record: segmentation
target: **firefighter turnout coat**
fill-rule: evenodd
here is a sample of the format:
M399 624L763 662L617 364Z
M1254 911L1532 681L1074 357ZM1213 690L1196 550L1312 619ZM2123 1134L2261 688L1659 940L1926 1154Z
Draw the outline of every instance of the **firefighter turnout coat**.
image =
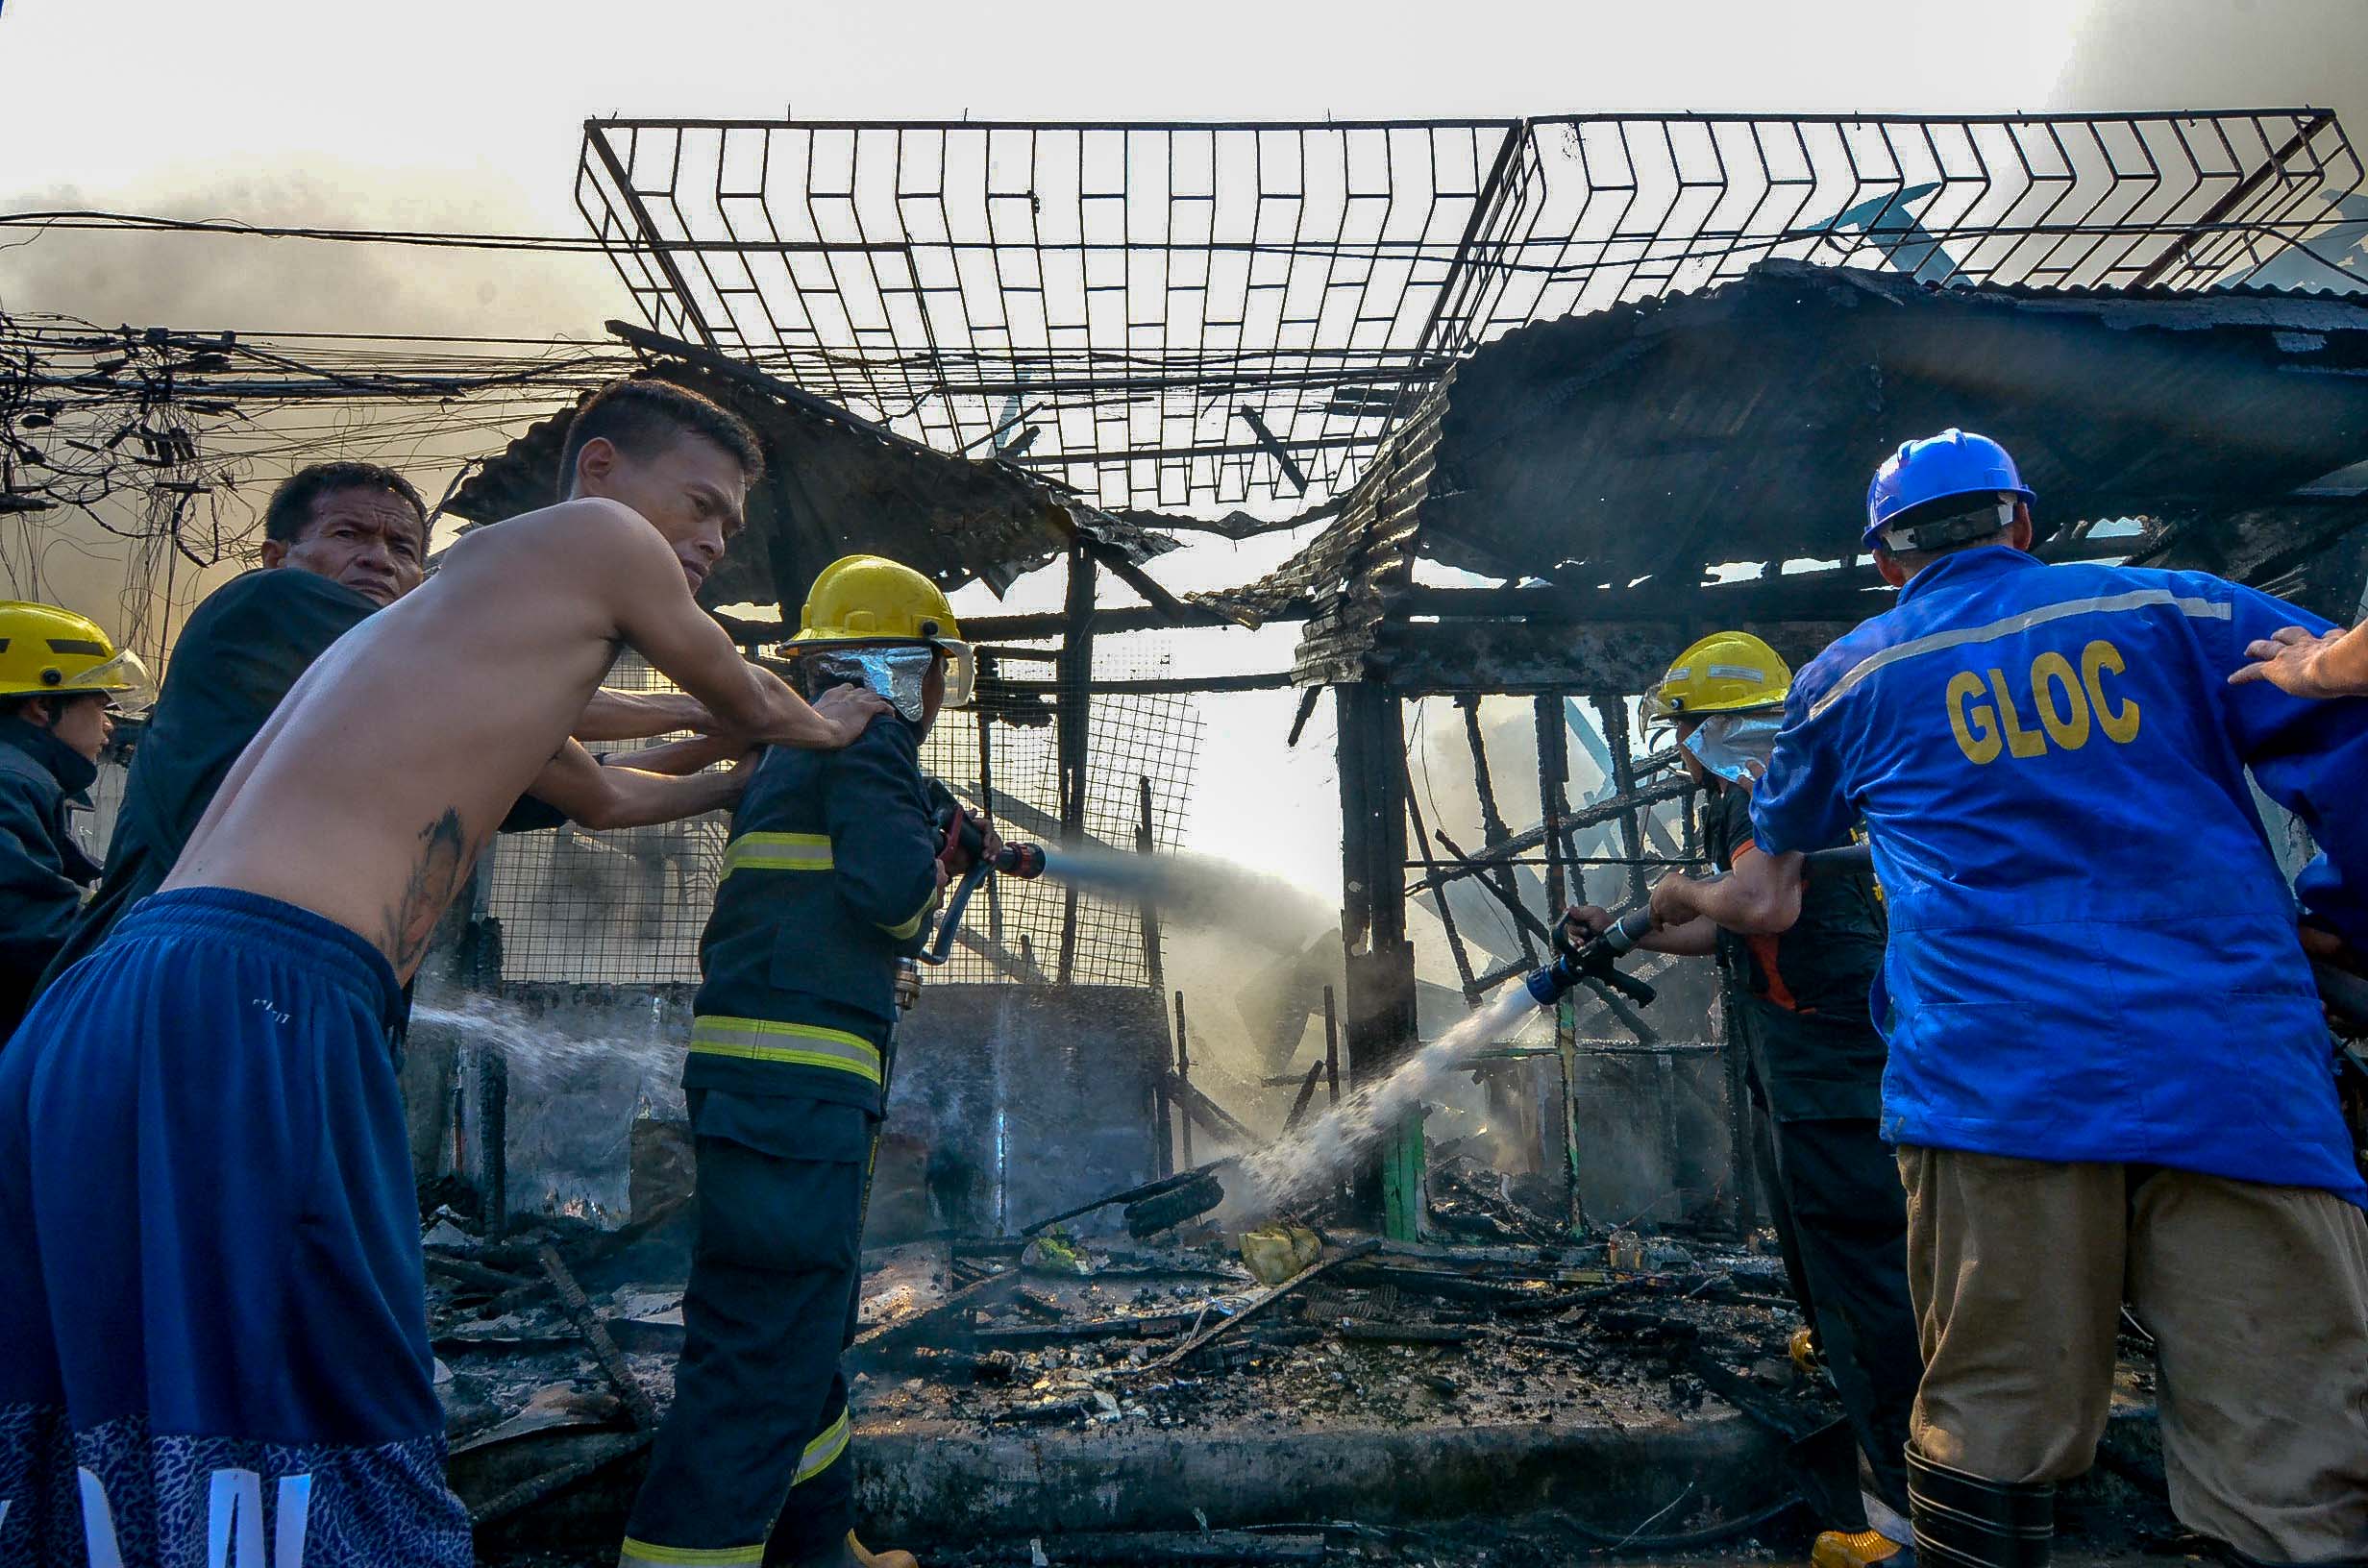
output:
M876 717L856 742L835 752L772 747L760 762L734 813L716 901L700 944L703 974L684 1078L685 1089L797 1097L856 1105L877 1117L883 1111L884 1052L895 1018L895 961L915 953L936 896L937 833L913 725L890 712Z

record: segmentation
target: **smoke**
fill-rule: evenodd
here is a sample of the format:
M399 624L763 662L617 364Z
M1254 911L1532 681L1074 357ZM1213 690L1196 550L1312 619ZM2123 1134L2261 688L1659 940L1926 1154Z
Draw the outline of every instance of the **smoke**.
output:
M2314 106L2333 109L2356 142L2368 135L2368 77L2358 66L2368 56L2368 9L2352 0L2091 0L2051 95L2056 104L2071 111Z
M615 275L601 256L432 249L180 233L10 230L0 247L0 309L73 314L100 324L253 331L437 332L478 336L597 334L602 312L614 313ZM523 197L497 184L463 193L424 176L406 178L315 164L304 170L218 178L146 194L91 192L68 184L14 192L4 198L9 211L132 208L169 219L242 222L271 227L387 228L439 232L515 232Z
M616 278L601 256L444 250L185 233L0 230L0 311L77 317L103 328L157 326L205 333L375 332L599 341L603 318L619 313ZM237 413L193 421L208 464L231 457L228 481L193 503L210 511L204 535L250 536L271 488L296 467L330 458L365 458L401 469L432 500L465 460L499 449L513 431L465 404L343 401L247 405ZM302 172L207 177L159 189L97 192L61 184L0 197L9 211L126 209L183 219L231 219L261 225L488 232L545 227L517 221L524 198L499 183L451 190L441 183L314 162ZM121 638L147 616L167 643L193 603L250 562L236 558L204 570L174 556L170 604L151 609L150 564L123 534L139 532L144 496L126 491L100 502L92 515L68 510L7 518L10 592L69 603ZM517 428L546 408L524 409Z

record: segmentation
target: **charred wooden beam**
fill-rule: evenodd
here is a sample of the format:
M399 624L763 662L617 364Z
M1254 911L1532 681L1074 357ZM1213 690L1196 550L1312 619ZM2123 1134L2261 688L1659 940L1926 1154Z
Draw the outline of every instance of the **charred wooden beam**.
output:
M1450 903L1443 891L1434 894L1434 912L1439 919L1458 973L1467 1005L1477 1008L1480 1001L1468 952L1461 937ZM1402 780L1413 835L1413 843L1427 872L1435 874L1440 866L1429 848L1419 802L1413 786L1410 758L1401 758Z
M1352 1087L1385 1077L1413 1049L1418 1038L1414 955L1406 937L1404 875L1406 862L1403 717L1398 693L1361 681L1337 688L1339 778L1342 793L1344 873L1343 934L1345 966L1347 1058ZM1419 1115L1386 1138L1379 1167L1365 1165L1355 1183L1357 1205L1368 1218L1381 1217L1390 1234L1410 1238L1419 1229L1421 1178Z
M1664 621L1627 621L1568 625L1540 625L1515 621L1384 623L1375 628L1370 651L1320 653L1313 664L1303 662L1295 672L1301 679L1329 679L1335 666L1353 662L1359 675L1407 694L1465 693L1528 695L1584 690L1642 691L1665 673L1672 650L1697 632L1690 625ZM1758 622L1721 623L1761 636L1797 668L1857 624L1849 620Z
M1630 805L1644 806L1689 794L1691 785L1682 776L1639 789L1631 799L1616 796L1574 811L1562 820L1561 830L1566 838L1589 827L1617 819ZM1442 881L1468 875L1492 876L1498 867L1511 864L1544 842L1543 826L1513 835L1495 848L1468 856L1442 842L1457 858L1458 864L1441 869L1436 874ZM1408 886L1409 894L1420 894L1436 884L1428 873Z
M1624 698L1616 694L1598 694L1590 698L1596 710L1610 758L1614 798L1624 806L1618 818L1623 852L1629 859L1629 887L1631 902L1641 902L1646 895L1645 870L1642 862L1643 839L1636 796L1636 776L1630 729Z
M1062 637L1069 627L1064 612L1050 611L963 618L965 635L983 641L1029 641ZM1205 617L1179 617L1153 605L1097 608L1091 625L1097 635L1164 629L1179 625L1205 624ZM762 625L765 629L764 641L779 641L787 634L775 623L738 623L743 625ZM1305 620L1304 614L1278 613L1265 618L1267 624ZM728 630L733 629L733 622L726 621Z
M1166 1088L1171 1100L1209 1132L1230 1142L1239 1149L1249 1150L1260 1147L1266 1141L1182 1074L1170 1076ZM1189 1139L1186 1145L1186 1160L1192 1159Z
M1091 680L1097 560L1081 531L1073 538L1065 610L1066 625L1058 669L1060 689L1055 705L1061 844L1073 845L1083 835L1088 786ZM1073 884L1065 887L1056 977L1060 985L1072 982L1078 933L1078 894Z
M1484 846L1492 851L1501 848L1512 837L1495 796L1484 735L1478 718L1479 696L1470 694L1456 700L1463 714L1468 744L1471 755L1475 787L1481 810ZM1502 865L1492 873L1500 898L1518 903L1517 878L1509 865ZM1535 960L1538 951L1533 948L1527 929L1517 925L1517 935L1525 960Z

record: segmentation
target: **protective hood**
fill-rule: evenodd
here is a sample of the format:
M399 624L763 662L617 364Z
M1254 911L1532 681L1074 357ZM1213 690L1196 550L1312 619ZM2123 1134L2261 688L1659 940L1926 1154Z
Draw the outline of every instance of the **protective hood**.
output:
M1681 744L1712 773L1731 782L1747 786L1756 782L1768 766L1775 738L1782 726L1782 714L1773 712L1716 714L1707 717Z
M924 685L940 649L928 644L811 644L800 651L801 660L811 672L817 692L844 682L867 687L886 699L904 720L919 725L925 718ZM953 670L949 670L947 704L953 705Z

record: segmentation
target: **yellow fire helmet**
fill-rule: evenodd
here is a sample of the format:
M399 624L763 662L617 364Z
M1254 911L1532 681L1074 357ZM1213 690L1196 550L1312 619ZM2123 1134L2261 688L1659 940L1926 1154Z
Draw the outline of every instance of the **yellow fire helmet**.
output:
M1781 656L1761 638L1741 631L1722 631L1706 636L1689 647L1644 695L1642 709L1647 725L1665 724L1681 718L1716 713L1734 713L1781 707L1788 693L1792 674Z
M921 572L876 555L855 554L834 561L816 577L802 610L800 629L791 646L792 656L818 657L827 649L835 661L848 664L846 677L879 690L908 720L920 721L918 682L926 673L926 662L895 656L898 649L929 649L946 657L945 705L957 708L971 702L975 685L975 654L965 641L944 592Z
M0 697L108 695L119 711L143 711L153 699L155 687L142 662L131 649L118 650L98 625L80 615L50 604L29 601L0 601Z

